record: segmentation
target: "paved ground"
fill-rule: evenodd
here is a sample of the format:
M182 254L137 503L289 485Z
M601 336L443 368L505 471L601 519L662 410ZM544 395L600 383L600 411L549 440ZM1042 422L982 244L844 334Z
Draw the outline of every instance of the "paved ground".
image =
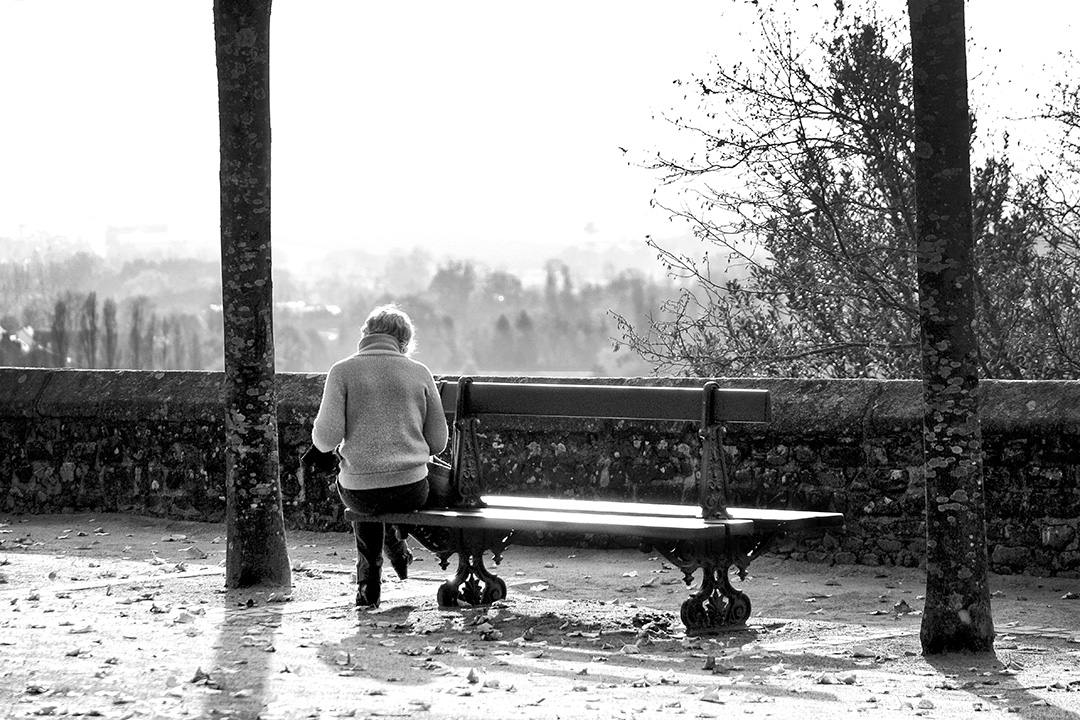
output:
M412 716L423 718L646 718L867 713L875 717L965 718L992 715L1031 718L1080 718L1080 580L995 577L995 619L999 633L995 654L926 660L917 652L922 575L909 569L822 566L762 559L742 587L754 599L755 613L747 630L707 640L684 637L676 612L686 592L680 574L656 558L635 552L512 547L498 572L512 586L507 600L488 610L438 610L434 592L444 573L423 549L407 583L390 582L379 612L353 609L352 540L344 534L293 533L288 537L295 581L289 594L224 592L222 526L120 515L0 517L0 718L29 718L72 715L112 718L349 718Z

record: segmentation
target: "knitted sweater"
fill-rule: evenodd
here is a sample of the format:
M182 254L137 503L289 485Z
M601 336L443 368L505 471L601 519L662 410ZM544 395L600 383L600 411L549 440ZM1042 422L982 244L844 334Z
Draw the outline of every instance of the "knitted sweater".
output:
M426 366L402 354L395 338L384 334L371 334L361 340L357 353L333 365L328 373L323 395L312 433L313 442L321 451L328 452L336 448L340 456L339 484L344 488L361 490L397 486L419 481L426 476L428 456L442 452L448 440L448 428L438 391L431 373Z

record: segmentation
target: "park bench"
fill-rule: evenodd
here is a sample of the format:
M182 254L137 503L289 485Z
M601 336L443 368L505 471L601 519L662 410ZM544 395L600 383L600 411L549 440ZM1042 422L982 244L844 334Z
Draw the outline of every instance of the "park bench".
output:
M506 583L486 567L482 555L490 550L497 565L515 532L573 533L634 538L644 552L659 554L681 570L689 586L697 569L702 571L701 585L681 605L681 618L689 634L706 634L746 623L752 610L749 597L731 584L730 571L735 567L743 580L750 562L782 534L840 527L844 521L840 513L730 507L727 502L727 467L722 442L725 423L768 423L770 415L769 393L763 390L723 388L711 381L700 387L621 386L548 383L486 382L463 377L456 383L439 383L445 410L454 413L450 480L461 500L452 507L366 516L346 509L345 518L350 521L379 521L399 525L437 556L445 570L452 556L458 555L457 572L437 589L439 606L486 605L506 597ZM498 478L485 477L481 442L477 432L482 422L500 417L567 418L652 422L697 423L700 440L697 505L528 497L488 494Z

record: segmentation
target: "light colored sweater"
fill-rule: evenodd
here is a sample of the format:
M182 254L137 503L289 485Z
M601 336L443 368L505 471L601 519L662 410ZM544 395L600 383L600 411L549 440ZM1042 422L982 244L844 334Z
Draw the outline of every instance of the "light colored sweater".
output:
M328 452L336 448L341 458L338 478L342 487L359 490L397 486L419 481L426 476L429 456L442 452L448 442L448 429L440 397L432 375L426 366L403 355L394 336L372 333L361 340L357 353L333 365L328 374L320 407L312 432L313 443L321 451Z

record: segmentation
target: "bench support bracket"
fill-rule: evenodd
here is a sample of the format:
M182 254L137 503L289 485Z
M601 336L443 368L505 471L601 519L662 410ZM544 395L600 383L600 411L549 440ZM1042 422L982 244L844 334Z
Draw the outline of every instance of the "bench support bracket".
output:
M729 540L703 541L671 541L649 540L640 548L646 552L657 552L678 567L683 572L685 584L690 585L697 570L703 571L701 585L682 603L680 614L688 635L709 635L745 625L751 614L751 602L747 595L733 587L729 578L731 567L736 566L743 572L748 560L741 557Z
M501 562L503 552L510 543L513 531L483 530L469 530L429 526L409 526L409 532L418 542L437 556L444 571L449 567L451 556L458 555L456 572L439 587L437 598L440 607L456 607L462 602L471 605L489 605L505 598L507 591L506 583L486 567L483 556L489 549L496 565Z

